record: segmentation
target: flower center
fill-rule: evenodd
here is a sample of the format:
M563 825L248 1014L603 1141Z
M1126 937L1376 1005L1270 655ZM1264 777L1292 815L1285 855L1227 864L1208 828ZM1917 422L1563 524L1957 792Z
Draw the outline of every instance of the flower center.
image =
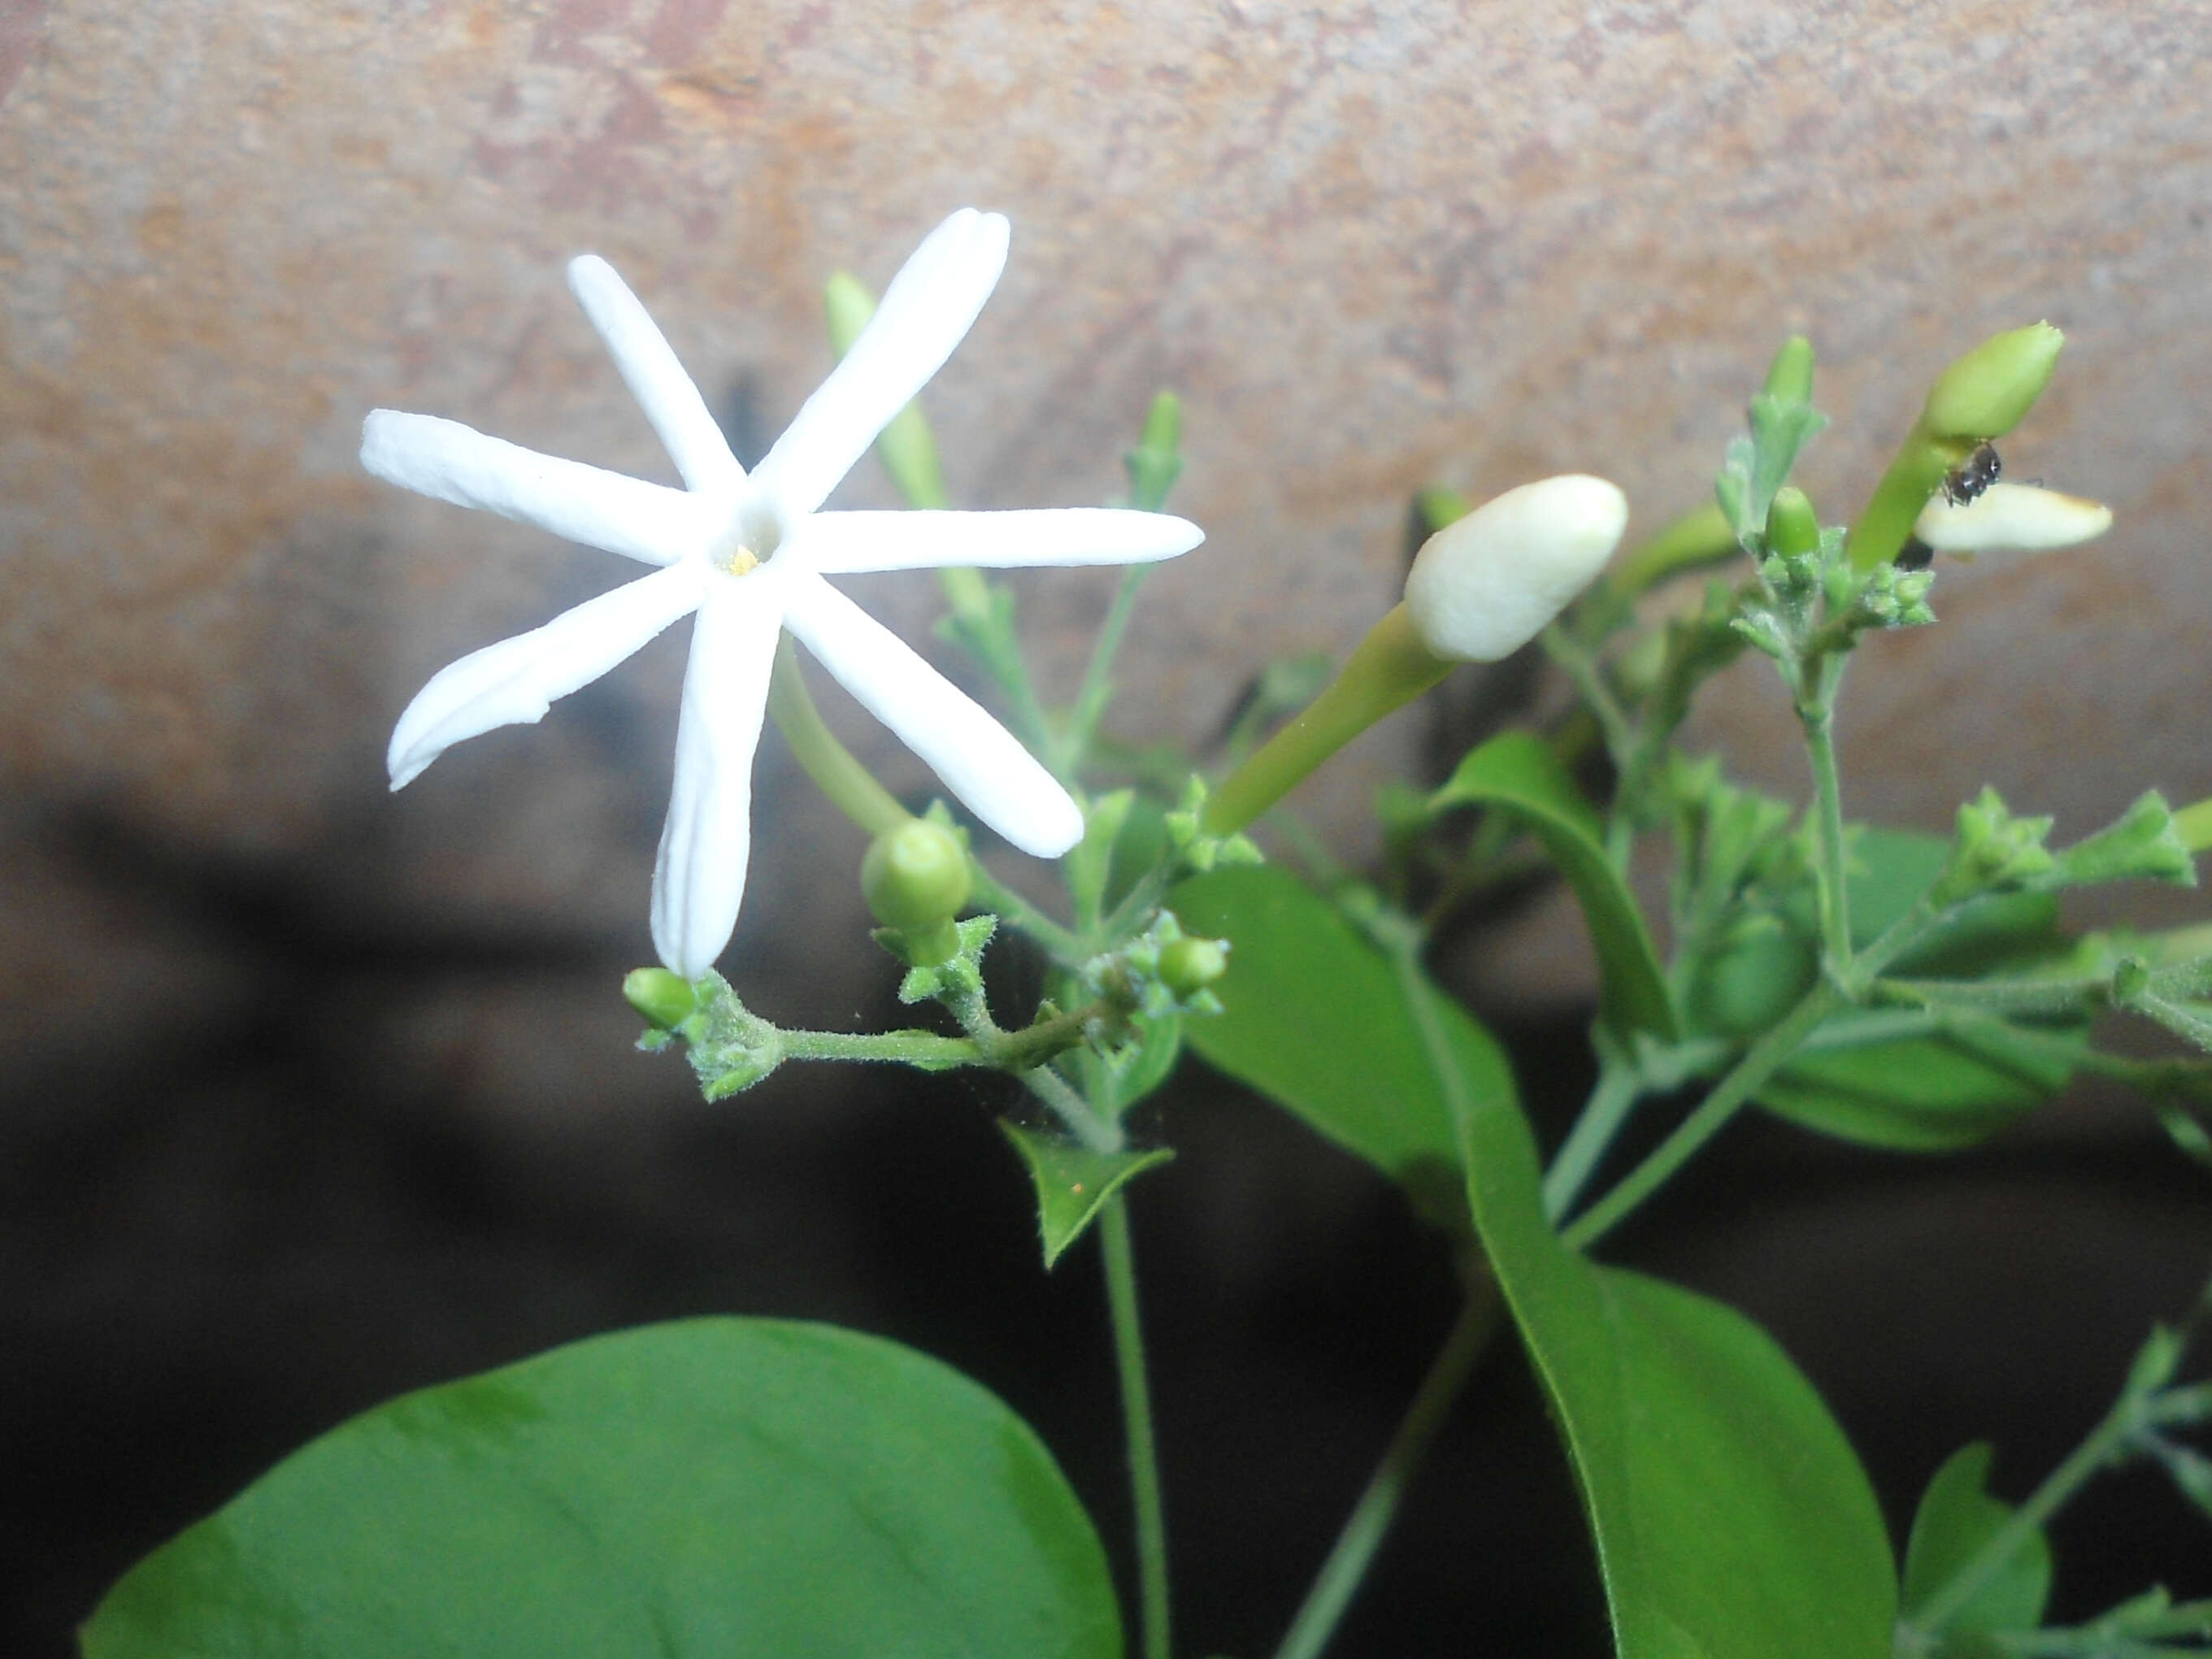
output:
M729 524L710 555L710 562L730 575L742 577L772 559L784 539L784 526L779 514L768 503L749 501L737 507Z

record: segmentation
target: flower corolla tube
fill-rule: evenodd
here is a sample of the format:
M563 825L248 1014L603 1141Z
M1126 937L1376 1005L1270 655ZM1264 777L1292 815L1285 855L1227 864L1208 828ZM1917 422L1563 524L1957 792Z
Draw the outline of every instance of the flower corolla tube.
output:
M1003 270L1010 229L1004 216L963 209L928 235L892 281L869 325L755 470L747 475L659 330L606 261L587 254L568 265L569 285L673 461L685 487L674 489L526 450L447 420L379 408L366 417L362 465L384 480L463 507L481 507L657 568L529 631L465 655L434 676L399 717L387 754L392 787L403 787L453 744L504 725L539 720L553 701L595 680L686 614L696 617L680 705L672 795L653 878L650 926L661 961L689 979L704 973L729 941L741 906L750 848L750 777L779 630L787 629L860 703L898 735L980 819L1027 854L1057 858L1081 837L1082 815L1065 788L995 720L827 580L829 575L935 567L1112 564L1169 559L1198 544L1202 532L1180 517L1121 509L819 512L823 501L966 335Z

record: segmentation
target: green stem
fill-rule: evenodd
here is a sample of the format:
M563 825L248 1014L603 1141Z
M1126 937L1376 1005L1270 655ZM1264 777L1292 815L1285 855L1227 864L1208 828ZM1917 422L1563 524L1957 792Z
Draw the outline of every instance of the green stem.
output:
M831 802L872 836L903 825L911 816L829 730L807 690L789 634L778 638L767 707L796 759Z
M1544 629L1538 637L1548 657L1565 672L1603 734L1608 754L1617 769L1625 765L1636 744L1634 728L1600 671L1595 656L1565 628L1555 622Z
M1499 1303L1495 1279L1486 1274L1471 1289L1468 1298L1276 1651L1276 1659L1316 1659L1324 1650L1388 1533L1406 1491L1449 1413L1495 1326Z
M1840 978L1848 978L1852 959L1839 777L1833 742L1834 708L1845 659L1839 653L1823 655L1810 671L1813 684L1800 700L1798 709L1814 781L1822 929L1828 969Z
M785 1059L797 1060L879 1061L939 1066L994 1066L1000 1063L973 1041L914 1030L875 1033L844 1033L777 1029L777 1036Z
M1091 742L1112 693L1111 672L1130 620L1139 590L1152 567L1146 563L1126 567L1114 599L1097 634L1081 685L1060 738L1054 769L1063 779L1075 777L1088 758Z
M969 861L971 901L975 908L994 912L1010 926L1032 939L1060 963L1073 967L1097 952L1085 951L1076 934L1045 914L1042 910L997 880L979 860L971 856Z
M1603 1060L1598 1079L1584 1107L1544 1176L1542 1194L1547 1218L1555 1224L1569 1210L1614 1139L1642 1092L1642 1079L1632 1066L1609 1057Z
M1104 1205L1101 1217L1101 1238L1125 1426L1128 1469L1133 1493L1144 1659L1170 1659L1170 1596L1164 1508L1134 1271L1131 1231L1124 1194L1117 1191Z
M1843 995L1834 985L1825 980L1816 985L1780 1023L1763 1036L1689 1116L1648 1157L1560 1235L1570 1248L1584 1249L1609 1231L1668 1179L1739 1111L1828 1015L1844 1004Z
M1950 471L1964 461L1975 447L1975 440L1936 434L1928 428L1924 414L1917 419L1884 475L1857 523L1850 528L1845 544L1845 555L1853 569L1864 572L1894 558L1910 535L1919 515Z
M1363 639L1338 675L1310 705L1237 768L1205 804L1202 826L1209 834L1225 835L1244 828L1355 736L1439 683L1456 665L1437 658L1425 647L1401 604L1388 613Z

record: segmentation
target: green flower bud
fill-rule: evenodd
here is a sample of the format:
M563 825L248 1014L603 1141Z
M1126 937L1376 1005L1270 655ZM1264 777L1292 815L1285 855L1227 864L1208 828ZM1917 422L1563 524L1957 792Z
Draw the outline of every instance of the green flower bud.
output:
M1928 432L1936 436L1978 441L2001 437L2018 425L2048 383L2063 342L2063 332L2045 321L1990 337L1954 362L1940 376L1928 396L1922 421Z
M1628 515L1625 495L1613 483L1588 475L1565 475L1509 490L1431 536L1416 557L1405 589L1407 611L1423 643L1440 659L1490 661L1504 658L1534 636L1596 576L1619 544Z
M1766 395L1784 404L1805 404L1810 402L1814 362L1814 349L1806 336L1793 336L1778 349L1771 363L1764 389Z
M967 854L957 836L945 825L924 819L912 819L878 836L871 844L861 865L861 884L871 912L886 927L908 931L929 931L953 919L967 902L971 889Z
M828 331L834 354L841 359L851 348L875 311L875 301L863 283L848 271L836 271L826 280L823 293Z
M693 983L665 968L643 968L629 973L623 982L623 994L635 1012L655 1028L672 1031L696 1012L699 1002Z
M1131 482L1130 505L1141 510L1158 511L1184 465L1180 453L1180 402L1171 392L1158 392L1149 410L1138 447L1124 455L1124 464Z
M1159 981L1179 999L1189 999L1217 982L1227 970L1229 945L1227 941L1184 936L1164 945L1159 952L1157 971Z
M1813 505L1803 491L1792 485L1784 485L1778 490L1769 510L1765 528L1767 543L1772 550L1785 556L1808 555L1818 552L1821 532Z

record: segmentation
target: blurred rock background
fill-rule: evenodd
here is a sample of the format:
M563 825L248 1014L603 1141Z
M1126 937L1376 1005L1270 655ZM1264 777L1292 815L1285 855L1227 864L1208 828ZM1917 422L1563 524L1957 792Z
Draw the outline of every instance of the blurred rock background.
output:
M958 501L1013 507L1106 500L1152 392L1183 394L1189 467L1176 501L1211 538L1147 588L1115 720L1129 737L1203 744L1268 655L1347 647L1395 593L1410 492L1440 483L1480 495L1553 471L1601 470L1629 490L1638 534L1697 502L1778 338L1811 333L1833 428L1803 473L1829 519L1850 515L1944 360L1993 330L2047 316L2070 344L2007 466L2112 501L2113 535L2063 558L1944 568L1936 629L1874 645L1856 671L1843 730L1850 810L1932 830L1983 782L2084 831L2154 783L2179 802L2212 794L2202 683L2212 616L2203 469L2212 373L2212 31L2195 0L1363 3L641 0L371 6L0 0L0 1648L48 1654L127 1561L309 1434L381 1396L615 1324L710 1309L835 1317L903 1337L975 1371L1040 1424L1120 1547L1122 1515L1090 1265L1041 1275L988 1081L790 1076L732 1106L699 1107L676 1066L632 1054L619 973L648 957L644 900L665 786L683 629L530 727L466 744L394 799L380 767L392 719L436 667L623 578L618 561L374 484L353 463L368 407L426 410L556 453L672 477L561 277L576 251L614 261L748 449L763 448L825 369L818 284L840 265L878 285L951 207L995 207L1016 224L1006 280L927 399ZM2205 1196L2124 1102L2084 1096L1976 1158L1923 1165L1844 1154L1756 1126L1621 1247L1765 1318L1826 1388L1900 1518L1937 1458L1986 1433L2015 1495L2094 1416L2147 1321L2186 1298L2212 1243ZM1190 1650L1264 1649L1449 1318L1449 1286L1392 1196L1259 1108L1198 1076L1160 1109L1182 1158L1143 1195ZM1589 1650L1591 1573L1539 1407L1499 1358L1347 1634L1344 1651ZM763 751L753 882L729 972L758 1007L794 1024L880 1023L889 978L860 936L857 834L816 801L771 737ZM1589 970L1574 927L1540 905L1460 965L1563 1108ZM2203 1536L2154 1483L2136 1483L2061 1535L2061 1594L2077 1613L2162 1574L2200 1595ZM1697 730L1768 788L1802 787L1787 714L1751 664L1708 696ZM1065 696L1113 577L1060 573L1017 583L1042 676ZM1300 800L1354 857L1371 787L1420 751L1418 714L1365 739ZM918 763L830 696L830 715L897 788L927 791ZM853 584L916 641L934 611L924 577ZM885 505L889 487L864 463L838 499Z

